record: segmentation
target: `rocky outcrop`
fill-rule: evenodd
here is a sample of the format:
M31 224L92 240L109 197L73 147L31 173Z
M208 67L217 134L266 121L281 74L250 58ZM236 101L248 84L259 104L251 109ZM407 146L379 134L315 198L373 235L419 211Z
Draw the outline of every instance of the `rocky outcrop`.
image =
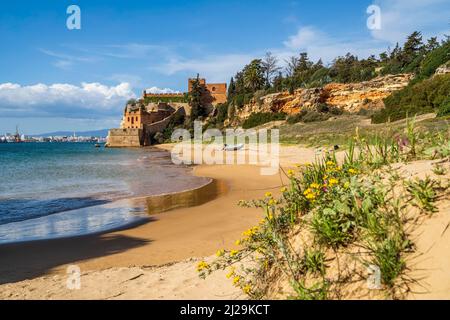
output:
M288 114L295 114L304 109L309 110L317 110L318 107L324 104L331 106L340 108L351 113L356 113L363 109L381 109L384 105L382 100L394 92L403 88L408 85L413 76L412 74L400 74L398 75L390 75L379 77L366 82L344 84L340 83L332 83L320 88L298 89L292 95L288 92L281 92L264 96L257 101L254 99L251 103L236 111L237 120L240 121L249 117L251 113L260 112L284 112Z
M409 82L414 76L410 74L402 74L400 75L390 75L382 77L378 77L372 80L359 83L347 84L330 84L324 87L324 89L327 93L326 104L342 108L346 111L351 112L358 112L366 105L375 102L382 102L382 100L390 95L395 91L399 90L407 86Z
M438 68L436 70L435 75L441 75L450 73L450 61L448 61L448 62L442 65Z

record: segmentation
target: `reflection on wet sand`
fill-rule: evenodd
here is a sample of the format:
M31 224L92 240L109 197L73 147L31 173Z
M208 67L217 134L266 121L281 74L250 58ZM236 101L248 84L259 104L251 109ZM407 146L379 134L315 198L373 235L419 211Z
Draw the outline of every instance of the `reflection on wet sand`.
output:
M227 191L224 183L210 178L207 183L197 188L178 192L154 196L119 200L107 204L72 210L37 218L0 225L0 244L49 239L64 238L98 233L132 227L150 221L150 214L161 213L178 208L195 206L200 205L212 200Z
M226 183L212 179L208 183L198 188L174 193L152 196L146 197L145 200L147 212L149 214L161 213L178 208L198 206L213 200L227 191Z

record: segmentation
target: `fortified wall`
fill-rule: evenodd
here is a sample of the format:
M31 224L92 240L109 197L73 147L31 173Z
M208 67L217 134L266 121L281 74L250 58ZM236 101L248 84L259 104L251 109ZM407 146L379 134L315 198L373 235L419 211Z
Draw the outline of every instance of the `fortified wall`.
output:
M181 106L168 116L163 119L159 121L148 124L142 124L141 128L127 128L113 129L109 130L107 145L107 147L117 148L126 147L137 147L148 146L151 144L152 138L157 132L162 132L167 126L174 116L179 115L186 115L186 110Z
M193 83L196 79L188 79L188 93L148 93L144 90L142 98L127 105L124 110L120 129L113 129L109 130L107 147L138 147L150 145L155 134L164 130L170 122L173 117L180 114L186 115L190 115L190 107L188 103L188 94L192 91ZM227 102L227 83L212 83L208 84L205 79L199 79L200 85L205 88L202 98L212 111L216 105Z
M118 148L123 147L140 147L145 145L145 138L143 129L110 129L107 140L107 147L114 147Z
M202 78L203 79L199 79L200 85L204 86L206 89L206 94L210 95L211 99L211 103L214 107L218 104L225 103L227 100L227 84L225 83L206 83L206 79ZM197 79L189 79L188 82L188 92L190 93L192 90L193 82Z

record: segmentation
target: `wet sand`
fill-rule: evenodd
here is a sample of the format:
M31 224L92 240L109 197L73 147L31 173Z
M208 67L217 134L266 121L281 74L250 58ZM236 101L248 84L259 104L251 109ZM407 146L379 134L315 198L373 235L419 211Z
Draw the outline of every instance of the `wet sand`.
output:
M15 282L46 275L65 274L68 265L76 264L85 272L119 267L154 266L180 261L193 257L209 256L221 248L233 248L235 240L239 238L242 231L258 223L262 216L260 210L241 208L236 205L240 199L250 200L261 196L267 191L277 192L283 184L280 175L268 176L261 176L257 166L214 165L195 167L193 173L198 176L213 178L226 184L228 190L216 199L198 206L177 209L163 213L151 215L147 223L124 230L71 238L0 245L0 284Z
M0 299L244 299L245 295L225 277L227 270L216 272L205 281L199 278L194 266L201 260L211 261L215 252L222 248L230 249L235 247L234 242L245 229L258 223L262 214L260 210L239 208L236 204L241 199L252 199L260 197L267 191L277 194L282 183L288 180L282 176L261 176L258 166L225 165L195 166L194 175L212 177L227 184L227 191L211 201L195 207L181 208L151 216L149 222L125 230L75 238L6 245L0 246ZM414 233L417 247L417 256L412 257L412 267L421 279L408 299L447 299L450 286L448 274L450 262L448 253L450 214L448 197L439 200L439 212L423 221ZM291 146L281 148L281 165L286 169L294 164L314 161L315 154L314 150ZM66 285L67 278L66 267L76 263L81 269L82 290L69 290ZM410 177L430 174L432 161L419 161L403 167Z

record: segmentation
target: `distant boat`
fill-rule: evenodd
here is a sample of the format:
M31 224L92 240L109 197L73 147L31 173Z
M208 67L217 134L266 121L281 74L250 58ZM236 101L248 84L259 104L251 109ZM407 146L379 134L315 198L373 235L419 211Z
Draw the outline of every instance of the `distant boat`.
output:
M96 143L95 146L95 148L99 148L102 146L98 143Z
M235 151L240 150L244 148L244 144L233 145L229 145L225 144L223 148L224 151Z

